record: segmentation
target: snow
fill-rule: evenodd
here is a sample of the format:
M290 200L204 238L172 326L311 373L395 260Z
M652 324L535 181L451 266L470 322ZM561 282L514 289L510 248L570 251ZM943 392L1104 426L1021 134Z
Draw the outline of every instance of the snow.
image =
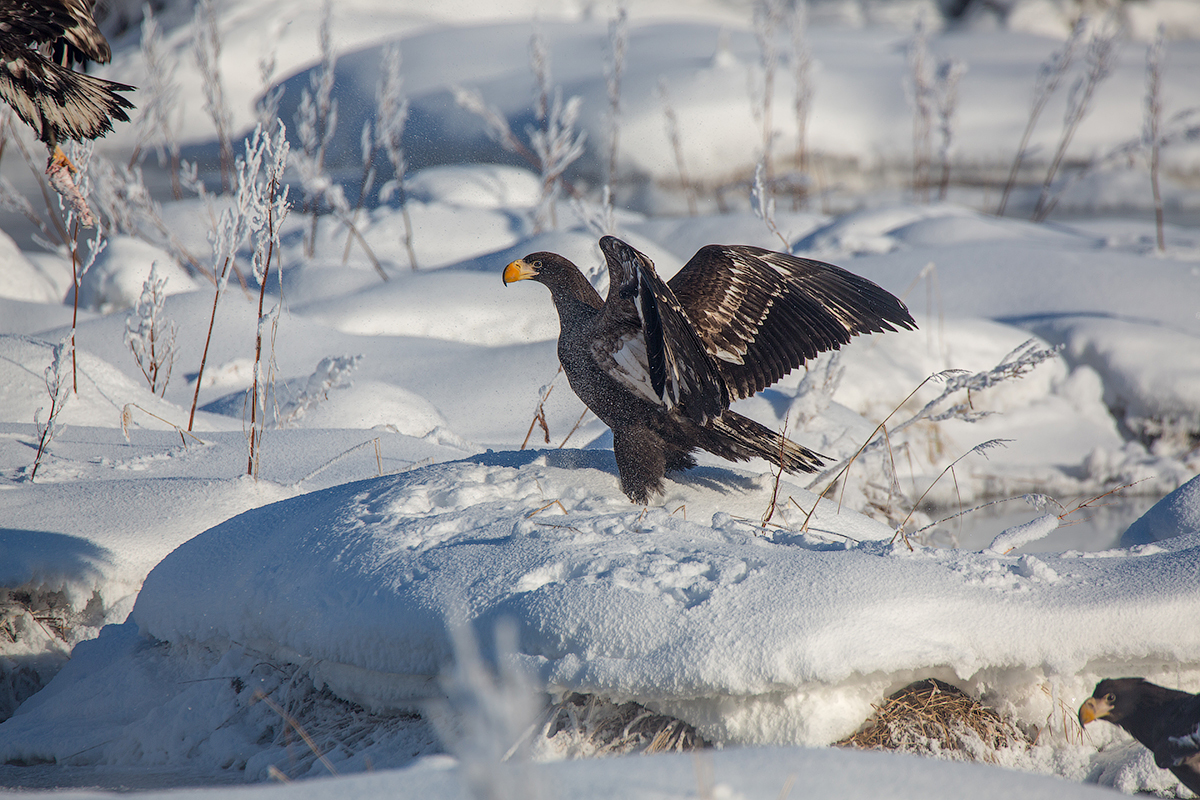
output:
M735 465L704 455L645 509L620 493L610 435L556 373L557 319L541 286L500 283L505 264L539 250L566 255L606 292L597 225L607 150L608 5L568 2L398 4L355 0L332 9L339 121L327 161L352 203L358 194L361 124L373 118L382 48L400 42L408 100L406 210L370 195L354 222L387 276L386 282L332 214L312 223L299 201L285 223L262 303L245 252L214 313L212 281L171 256L183 252L208 269L211 221L232 202L218 191L217 148L202 102L181 103L179 137L211 195L172 200L168 175L151 157L142 165L160 217L141 237L127 218L81 277L77 310L70 254L35 244L50 234L6 203L0 262L0 791L42 787L65 799L125 788L175 800L199 793L300 796L745 797L1089 797L1119 791L1185 796L1177 781L1116 726L1076 726L1074 711L1100 678L1130 676L1200 692L1200 241L1195 140L1164 147L1165 250L1156 250L1149 180L1140 157L1079 179L1047 223L1026 222L1066 107L1065 88L1048 104L1006 218L991 215L1026 119L1037 69L1071 30L1063 4L1029 0L972 9L965 21L942 29L934 2L811 3L810 203L777 194L774 232L750 211L749 180L762 153L762 67L748 7L719 1L633 3L622 92L614 230L670 276L701 246L719 241L782 249L837 263L906 298L920 330L862 338L737 405L737 410L844 464L845 475L778 475L763 461ZM1141 135L1145 44L1167 22L1166 116L1200 104L1200 18L1190 2L1122 3L1129 34L1070 150L1070 168ZM927 677L950 683L998 711L1032 742L988 752L989 764L836 748L893 692ZM280 0L217 4L236 151L253 123L264 38L274 48L288 129L318 60L319 5ZM581 101L586 153L567 173L582 200L559 199L554 226L537 228L543 178L490 139L480 119L452 102L454 87L477 89L523 139L535 123L528 42L535 28L546 38L552 80ZM910 191L913 124L906 52L917 16L926 13L933 57L963 60L948 201L923 204ZM541 727L541 707L579 693L683 720L718 749L685 754L574 758L598 750ZM168 386L151 389L125 343L151 264L168 280L161 313L178 327ZM185 98L201 98L190 7L170 2L160 17ZM784 60L776 77L772 122L778 170L794 166L793 72ZM260 331L271 390L256 474L249 474L248 400ZM49 401L46 367L73 333L76 357L46 452L32 475ZM96 74L145 85L136 29L113 37L114 61ZM665 87L683 132L680 153L700 203L689 215L659 87ZM123 165L142 142L135 125L118 125L96 151ZM17 193L38 195L16 156L2 164ZM952 380L977 380L920 417ZM857 452L884 425L888 446ZM410 223L416 266L402 241Z
M1167 496L1129 527L1123 536L1122 541L1129 545L1143 544L1175 536L1182 532L1190 532L1200 529L1200 476L1196 476Z

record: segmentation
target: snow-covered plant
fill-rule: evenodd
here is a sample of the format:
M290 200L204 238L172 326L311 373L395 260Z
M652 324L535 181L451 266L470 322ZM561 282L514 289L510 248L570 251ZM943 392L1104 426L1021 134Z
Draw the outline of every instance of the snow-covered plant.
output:
M311 222L304 246L306 258L314 255L318 213L323 200L336 207L339 199L349 209L339 187L335 190L325 171L325 159L328 147L335 134L338 120L338 102L333 96L336 62L336 55L332 46L332 10L330 0L324 0L318 34L321 62L310 74L310 86L302 91L300 104L296 114L296 130L301 150L296 156L303 156L302 183L305 195L305 211L311 213Z
M260 214L265 213L265 220L250 233L253 248L252 263L255 280L259 283L258 322L256 329L255 356L250 400L251 416L249 430L249 450L247 474L258 475L261 461L262 442L268 416L268 399L273 393L275 362L275 338L278 330L279 304L264 313L265 292L272 258L279 252L282 226L288 212L288 185L283 182L289 148L281 122L277 137L270 145L270 161L266 165L262 181L265 189ZM270 351L264 360L263 343L268 334L270 338ZM282 299L282 269L277 271Z
M910 392L875 429L854 454L831 465L813 477L806 487L810 489L823 482L828 481L820 493L822 497L840 482L844 486L851 466L864 455L892 447L891 443L900 433L921 422L934 423L950 419L973 422L988 416L991 412L976 410L971 402L973 394L1004 382L1022 377L1043 362L1057 356L1058 348L1043 348L1032 338L1009 353L992 369L974 373L964 370L951 369L929 376ZM889 426L890 420L930 381L942 382L943 390L915 413L893 426ZM977 446L953 463L973 452L982 452L999 444L998 439ZM894 471L885 466L885 477L890 485L894 484ZM806 525L816 507L807 512Z
M762 83L753 94L757 102L753 104L752 110L762 129L761 158L768 182L774 177L773 158L773 110L774 88L779 62L779 49L777 43L777 33L784 16L783 0L756 0L753 9L753 26L755 38L759 48L762 73Z
M599 205L594 204L581 197L572 197L570 201L570 207L580 221L598 238L607 235L618 235L612 188L606 184L601 191L601 196ZM585 269L590 281L594 277L589 271Z
M1052 210L1062 198L1075 186L1090 175L1101 170L1136 163L1138 156L1144 153L1150 159L1149 144L1143 132L1115 145L1101 155L1092 158L1087 163L1056 182L1046 206ZM1162 123L1157 139L1159 149L1181 142L1200 142L1200 107L1192 107L1174 114Z
M445 745L459 759L459 767L471 796L480 800L533 800L540 795L532 772L528 767L529 740L537 727L538 708L536 686L515 664L516 632L511 622L497 625L494 670L484 661L470 624L462 621L449 625L455 654L453 667L440 678L447 700L435 709L434 722Z
M957 90L959 81L966 70L966 65L957 59L950 58L939 60L935 80L935 97L939 121L938 130L942 137L939 145L940 179L938 199L945 200L948 192L950 173L950 155L953 137L953 126L954 116L957 106Z
M179 179L180 161L180 148L178 132L182 107L179 102L180 88L176 79L177 62L163 42L161 30L149 4L143 7L141 53L147 76L145 83L141 86L140 113L135 125L138 135L134 156L130 160L131 165L140 162L141 152L146 145L151 145L156 152L160 168L169 166L174 198L182 198L182 186Z
M1088 113L1097 87L1111 75L1116 65L1116 47L1119 30L1114 26L1096 29L1089 40L1084 56L1085 74L1077 78L1070 91L1059 143L1046 174L1032 217L1033 221L1042 221L1047 217L1057 203L1058 194L1052 196L1051 189L1072 140L1079 126Z
M278 427L283 428L289 427L302 417L311 409L328 399L330 391L349 386L351 382L350 377L363 359L362 354L353 356L330 356L322 359L307 380L305 386L295 397L280 408L278 416Z
M1069 70L1087 24L1086 18L1080 18L1062 47L1052 53L1040 66L1035 83L1033 101L1029 117L1016 152L996 213L999 217L1004 214L1010 194L1015 184L1021 164L1025 156L1032 133L1045 106Z
M561 193L562 183L561 178L567 167L584 153L583 143L587 132L575 130L582 102L580 97L575 96L563 103L561 87L556 87L543 128L537 129L530 128L528 132L533 150L538 156L541 168L542 191L535 218L535 227L540 230L557 227L556 202Z
M678 120L668 89L665 79L660 78L656 90L663 108L666 131L674 156L682 190L686 199L690 215L695 216L698 212L697 194L695 188L690 179L684 158Z
M212 312L197 376L194 396L189 417L188 430L192 429L219 300L223 295L234 267L238 251L252 235L269 226L279 211L274 205L280 186L275 183L286 162L288 151L285 127L281 123L274 137L268 136L258 127L245 142L245 155L237 160L235 167L236 192L232 204L224 209L209 236L213 252L212 272L216 282ZM255 239L255 253L267 241L277 243L278 226L275 236Z
M0 208L17 212L26 217L38 230L32 237L35 243L52 253L67 245L70 236L61 216L61 205L54 204L51 199L49 176L45 172L45 162L40 158L35 158L26 144L19 129L24 123L15 122L12 110L5 106L0 111L0 156L10 144L14 145L40 188L47 212L44 218L35 213L31 204L21 195L7 178L0 178Z
M1146 68L1147 86L1143 127L1143 142L1148 151L1148 156L1151 186L1155 210L1156 232L1156 248L1161 253L1165 248L1164 225L1164 210L1159 181L1159 163L1162 132L1162 92L1161 92L1165 46L1165 26L1160 21L1154 42L1147 51Z
M36 228L38 233L34 234L35 239L51 250L55 249L53 242L62 238L59 231L51 228L45 219L37 214L32 205L24 194L18 190L6 176L0 176L0 209L21 215Z
M155 261L143 286L139 300L126 319L125 340L152 392L161 396L165 393L177 352L175 346L176 324L165 316L164 306L167 277L159 275Z
M375 159L376 151L376 139L371 121L367 120L363 125L360 135L360 147L362 171L360 178L358 197L354 206L349 212L349 218L350 224L347 228L347 237L342 259L343 265L348 261L351 245L354 240L353 232L357 227L358 216L364 204L366 197L373 187L376 179Z
M487 104L479 91L456 85L452 89L456 104L462 108L478 116L483 122L487 136L501 145L503 149L519 155L535 168L539 167L536 154L516 137L503 114L496 108Z
M762 220L769 230L781 240L784 252L790 252L790 245L787 239L779 229L775 221L775 202L765 178L766 169L764 162L760 161L756 166L750 197L751 207L755 214Z
M556 227L555 203L564 186L574 196L574 189L564 181L563 172L583 154L586 132L575 130L581 106L581 98L575 96L563 102L561 87L553 87L550 77L549 53L540 32L535 31L531 41L531 67L535 75L534 105L538 126L527 126L528 146L516 137L503 114L493 107L487 105L478 91L457 86L453 87L456 104L483 119L487 135L507 150L521 156L541 173L542 189L534 220L536 231L545 230L547 226Z
M223 82L220 71L221 37L215 7L215 0L197 0L192 26L195 30L194 53L201 75L205 99L204 108L214 123L219 146L223 190L230 190L234 163L234 156L232 144L232 115L225 97Z
M528 126L527 131L532 150L537 157L542 179L541 194L535 215L535 229L539 231L549 228L557 228L556 203L562 188L562 175L569 166L583 154L586 131L575 131L583 100L578 95L564 101L561 87L551 86L549 53L543 37L536 30L531 41L531 63L535 76L535 110L540 127Z
M64 215L65 225L71 232L67 245L72 265L73 281L73 300L71 346L72 388L78 391L75 345L75 335L77 328L79 293L83 277L94 264L97 258L107 245L102 226L92 218L87 206L87 202L92 186L90 167L95 144L90 140L82 142L72 142L69 157L77 168L72 184L78 194L74 201L68 201L60 194L59 201ZM87 253L81 257L78 236L79 226L94 227L93 236L86 239Z
M275 85L274 76L276 65L276 50L273 48L264 52L259 61L260 84L262 88L258 99L255 104L255 109L257 124L270 134L274 134L275 126L280 123L278 112L285 89L284 85ZM278 37L272 36L270 40L275 41Z
M29 480L33 481L53 439L64 430L65 426L58 421L58 417L72 392L72 386L68 381L68 352L72 365L74 361L74 336L73 332L53 347L51 363L44 372L44 380L50 399L50 406L45 423L41 419L42 407L35 412L34 422L38 432L39 442L34 462L30 471Z
M413 243L413 229L407 205L407 192L405 180L407 161L403 138L409 111L409 101L404 91L402 70L402 56L399 44L392 44L385 49L380 77L376 93L377 114L375 131L377 144L382 148L392 166L392 178L385 182L380 189L380 202L387 202L394 196L400 208L404 226L404 243L411 268L416 271L418 264Z
M935 93L927 34L923 17L918 17L914 27L914 33L908 44L907 55L909 69L908 80L905 87L914 109L913 126L913 170L912 187L916 199L928 202L931 181L932 139Z
M634 701L619 703L591 694L571 693L552 706L546 716L541 735L556 757L569 759L672 752L695 752L711 747L692 725L671 716L654 712L645 706Z
M846 369L841 363L841 351L834 350L820 355L816 360L809 363L803 377L799 383L788 409L787 415L795 419L799 427L804 427L808 421L818 418L825 413L838 389Z
M803 177L808 174L807 126L814 92L812 81L812 56L807 34L808 26L808 0L795 0L791 13L786 18L789 35L789 58L794 86L793 107L797 130L796 168Z
M621 96L621 86L628 43L628 15L624 0L617 5L616 16L608 23L609 47L604 66L608 107L606 122L606 130L608 141L608 158L606 176L606 185L615 191L617 176L618 150L620 126ZM609 196L611 202L612 191Z
M193 276L204 272L204 268L163 218L160 204L153 197L145 185L142 170L139 166L120 165L100 156L94 156L91 163L91 171L94 178L91 197L99 213L111 231L130 234L165 250ZM182 176L184 172L181 168L174 177Z

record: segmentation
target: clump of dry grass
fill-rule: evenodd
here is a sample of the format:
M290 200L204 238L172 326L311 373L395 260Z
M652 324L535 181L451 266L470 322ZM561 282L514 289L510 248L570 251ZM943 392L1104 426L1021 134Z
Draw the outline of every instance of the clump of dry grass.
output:
M638 703L631 701L619 704L590 695L573 693L549 709L543 734L554 748L572 757L605 756L638 753L684 752L706 749L712 746L689 724L673 717L656 713Z
M1011 748L1026 749L1030 740L1014 723L952 685L935 679L926 679L909 685L890 696L855 734L836 743L837 746L881 750L891 750L958 760L996 762L998 751Z

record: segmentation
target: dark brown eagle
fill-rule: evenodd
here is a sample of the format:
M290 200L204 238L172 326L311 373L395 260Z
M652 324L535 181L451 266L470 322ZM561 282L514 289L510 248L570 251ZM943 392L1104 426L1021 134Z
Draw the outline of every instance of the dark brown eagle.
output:
M1118 725L1151 751L1158 766L1169 770L1191 791L1200 796L1200 696L1155 685L1140 678L1105 679L1096 685L1093 696L1084 701L1079 710L1080 725L1099 719Z
M35 129L50 151L50 165L59 160L69 165L58 146L62 139L95 139L111 131L114 120L127 121L126 109L134 108L132 103L117 93L131 91L134 87L74 71L71 64L88 60L105 63L111 59L110 47L94 21L91 0L0 0L0 95L22 120Z
M636 503L647 504L651 493L661 493L664 474L696 466L692 452L701 449L734 462L761 457L789 471L814 472L823 465L822 456L729 409L732 401L754 395L822 351L840 348L857 334L917 327L904 304L879 286L836 266L750 246L705 246L667 283L658 278L650 258L613 236L599 240L609 273L608 297L603 299L576 266L558 254L538 251L508 265L503 274L504 284L529 278L549 287L561 323L557 354L574 393L613 431L613 446L623 491Z

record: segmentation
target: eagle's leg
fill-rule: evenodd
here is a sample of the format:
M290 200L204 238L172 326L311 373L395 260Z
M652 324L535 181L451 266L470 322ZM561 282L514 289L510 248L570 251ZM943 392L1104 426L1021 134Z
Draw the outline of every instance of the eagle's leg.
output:
M93 227L96 223L87 203L74 179L77 170L56 142L52 149L46 172L48 183L72 208L80 225L84 227Z
M50 146L50 154L48 158L46 172L47 175L52 175L65 169L72 178L78 171L74 164L73 164L58 144L55 143Z
M634 503L648 505L650 494L663 493L662 479L667 469L664 442L655 434L646 428L613 428L614 453L619 471L621 489Z

